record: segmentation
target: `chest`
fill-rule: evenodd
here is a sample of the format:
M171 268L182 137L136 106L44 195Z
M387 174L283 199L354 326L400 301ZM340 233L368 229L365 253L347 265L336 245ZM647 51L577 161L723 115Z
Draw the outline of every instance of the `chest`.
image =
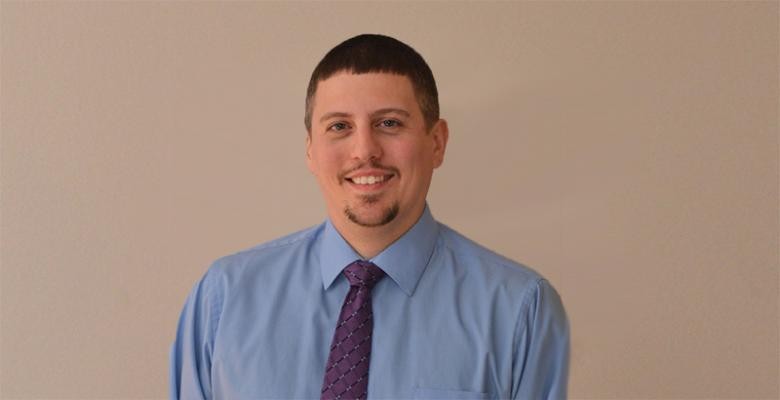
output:
M513 318L507 314L502 320L494 307L487 307L468 299L450 298L437 294L408 296L395 288L386 285L375 288L372 298L374 321L369 379L369 398L413 398L417 395L432 399L442 392L448 398L483 398L485 393L495 397L508 397L511 369L511 327ZM258 398L318 398L330 345L340 309L347 289L343 287L331 293L320 291L307 294L276 293L272 296L247 296L226 305L215 344L212 363L212 382L215 398L253 399Z

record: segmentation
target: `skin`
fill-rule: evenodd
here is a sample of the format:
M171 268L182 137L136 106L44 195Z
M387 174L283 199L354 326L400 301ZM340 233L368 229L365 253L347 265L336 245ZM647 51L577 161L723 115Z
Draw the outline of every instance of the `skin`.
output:
M427 129L410 80L405 76L383 73L352 74L342 71L318 83L312 110L312 126L306 141L306 159L308 168L316 177L325 201L328 214L334 226L348 243L365 259L374 257L400 237L416 223L424 210L426 197L434 169L442 165L448 138L447 121L440 119ZM359 185L354 181L361 176L382 176L383 181L367 185Z

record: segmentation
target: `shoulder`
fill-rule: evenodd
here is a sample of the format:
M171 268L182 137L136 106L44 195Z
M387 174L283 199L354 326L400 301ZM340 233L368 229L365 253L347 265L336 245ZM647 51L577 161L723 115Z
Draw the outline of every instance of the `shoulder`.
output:
M566 330L566 315L559 295L547 279L534 269L499 254L479 244L446 226L440 224L438 265L441 269L440 276L453 283L449 286L456 287L460 295L470 295L472 304L483 304L485 308L483 312L489 314L494 313L517 316L511 319L507 329L526 329L532 325L543 321L562 327L561 332Z
M210 327L212 334L221 318L224 305L232 296L251 293L257 281L268 281L268 278L281 275L277 271L282 271L296 259L296 255L305 254L315 240L322 225L302 230L259 245L218 258L209 267L191 291L186 302L184 317L204 320Z
M441 249L462 264L477 272L502 280L508 279L516 283L527 282L534 282L544 279L537 271L525 265L501 255L461 234L448 226L440 223L440 233Z
M230 281L239 279L241 275L251 272L261 272L278 266L282 266L299 255L310 252L325 224L320 224L278 238L267 242L256 245L216 259L205 274L204 279L226 279Z
M506 301L510 304L519 305L524 309L528 307L544 293L548 293L551 297L557 297L557 293L549 281L536 270L526 265L506 257L474 241L445 225L440 223L439 252L438 258L442 261L441 265L451 273L456 281L462 282L462 289L476 295L501 301Z

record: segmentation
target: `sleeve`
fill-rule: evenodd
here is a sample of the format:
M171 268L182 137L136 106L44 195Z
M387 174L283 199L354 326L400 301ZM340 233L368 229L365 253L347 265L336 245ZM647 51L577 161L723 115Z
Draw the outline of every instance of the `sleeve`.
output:
M216 330L218 325L222 307L223 295L218 284L215 271L212 267L195 286L187 298L178 322L176 336L170 352L169 387L169 393L170 399L194 399L203 400L212 398L211 373L211 364Z
M552 286L545 279L540 279L524 301L515 330L515 336L512 378L512 399L542 399L551 400L566 399L567 393L569 358L569 324L560 297Z

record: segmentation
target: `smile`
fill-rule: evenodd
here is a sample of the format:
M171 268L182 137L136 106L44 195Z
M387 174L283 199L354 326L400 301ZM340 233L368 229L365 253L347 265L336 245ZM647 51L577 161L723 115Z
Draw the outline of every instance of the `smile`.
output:
M391 176L378 175L380 176L363 176L355 177L350 179L348 178L351 182L360 185L369 185L382 182L387 178Z
M357 189L374 191L383 187L395 176L393 173L388 174L384 174L377 172L373 172L371 173L358 175L345 178L346 181L353 187Z

